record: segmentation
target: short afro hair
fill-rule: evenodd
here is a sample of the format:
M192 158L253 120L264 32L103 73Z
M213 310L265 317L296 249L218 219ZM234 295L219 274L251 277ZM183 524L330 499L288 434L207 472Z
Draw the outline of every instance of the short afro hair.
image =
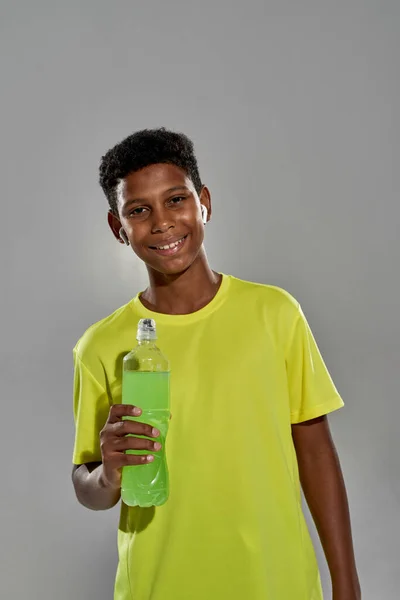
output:
M164 127L156 129L145 129L134 133L113 147L102 157L99 170L99 181L113 213L118 217L117 196L116 190L120 181L131 173L153 164L162 163L172 164L182 168L191 179L198 194L200 194L202 187L197 161L194 151L193 143L186 135L168 130Z

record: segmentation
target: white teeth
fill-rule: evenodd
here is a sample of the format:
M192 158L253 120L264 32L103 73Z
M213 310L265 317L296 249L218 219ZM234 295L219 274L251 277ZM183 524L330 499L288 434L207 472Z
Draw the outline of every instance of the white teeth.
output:
M185 238L182 238L176 242L169 245L159 246L156 248L162 250L171 249L175 247L180 244L183 240Z

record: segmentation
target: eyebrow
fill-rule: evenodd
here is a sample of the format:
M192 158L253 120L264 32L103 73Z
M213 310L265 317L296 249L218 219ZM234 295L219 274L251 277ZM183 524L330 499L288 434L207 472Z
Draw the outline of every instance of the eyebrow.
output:
M185 186L176 186L167 190L166 193L169 193L180 190L189 191L189 190L190 189Z

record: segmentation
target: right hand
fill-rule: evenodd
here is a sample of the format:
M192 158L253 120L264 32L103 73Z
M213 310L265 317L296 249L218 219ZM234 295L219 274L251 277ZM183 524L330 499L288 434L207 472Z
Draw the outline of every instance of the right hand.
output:
M139 417L142 412L140 408L130 405L117 404L111 406L106 424L100 433L100 443L103 467L102 477L103 483L116 489L121 488L121 467L128 465L141 465L154 461L154 455L144 455L126 454L125 450L147 450L154 453L161 449L161 444L153 439L160 437L160 432L150 425L136 421L122 419L122 417ZM146 439L128 436L128 434L145 436L152 439Z

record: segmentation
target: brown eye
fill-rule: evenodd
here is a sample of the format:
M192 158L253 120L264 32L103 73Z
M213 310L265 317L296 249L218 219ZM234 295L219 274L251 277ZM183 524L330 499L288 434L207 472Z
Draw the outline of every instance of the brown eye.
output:
M172 204L175 206L176 205L178 205L186 198L182 197L175 197L171 199L170 202Z
M143 207L138 207L131 211L130 211L128 216L141 216L145 213L146 209Z

